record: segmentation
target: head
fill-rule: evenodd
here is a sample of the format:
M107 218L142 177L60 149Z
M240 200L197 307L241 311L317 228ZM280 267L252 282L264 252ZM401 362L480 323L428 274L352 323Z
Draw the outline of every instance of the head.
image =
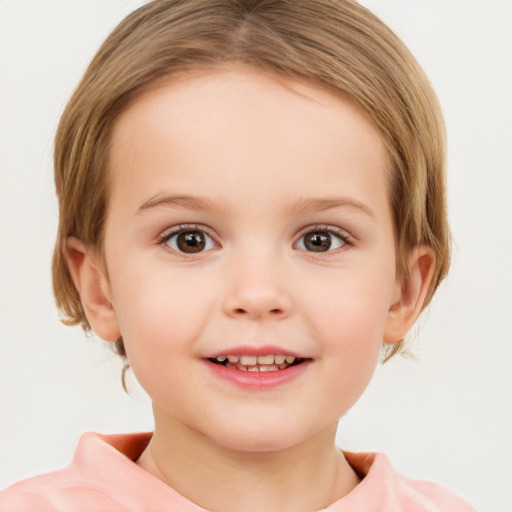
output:
M79 240L101 258L104 253L105 229L114 184L110 170L112 138L116 124L122 115L143 96L163 84L193 72L205 72L241 66L273 75L284 80L319 88L347 101L373 126L381 138L387 157L386 183L393 224L397 276L405 283L409 278L410 255L419 247L427 247L432 255L431 277L422 306L426 308L449 266L450 240L446 217L444 127L437 99L424 73L403 43L374 15L354 1L300 0L156 0L135 11L118 26L101 47L67 106L58 129L55 148L55 178L60 210L60 221L53 263L53 277L56 300L66 323L90 327L81 299L70 273L66 256L68 240L72 237ZM403 341L389 344L391 355L401 351ZM117 348L124 355L122 339Z

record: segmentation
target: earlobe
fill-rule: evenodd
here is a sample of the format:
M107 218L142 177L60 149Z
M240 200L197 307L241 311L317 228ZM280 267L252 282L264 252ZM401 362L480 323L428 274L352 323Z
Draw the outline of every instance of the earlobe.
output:
M408 266L409 274L407 278L402 282L397 282L396 295L389 310L385 328L384 339L384 344L392 344L401 341L412 327L423 309L426 298L432 279L434 270L435 256L434 252L429 246L419 246L410 254Z
M115 311L111 302L111 293L107 277L94 260L92 253L83 242L71 236L66 243L66 257L69 270L75 286L80 296L83 308L92 330L101 338L107 341L114 341L120 338L121 334L119 328Z

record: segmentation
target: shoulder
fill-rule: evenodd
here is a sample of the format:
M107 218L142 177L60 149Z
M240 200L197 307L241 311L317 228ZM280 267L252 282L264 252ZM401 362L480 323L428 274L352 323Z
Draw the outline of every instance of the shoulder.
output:
M95 488L94 482L88 482L76 475L72 468L68 468L24 480L15 484L0 492L0 511L5 512L60 512L66 510L72 510L80 512L80 506L85 502L90 503L104 500L104 496L100 489Z
M345 510L357 510L362 512L379 510L379 512L394 512L398 510L406 510L410 512L477 512L474 508L467 502L434 482L410 479L404 476L394 469L385 455L372 453L356 453L344 452L346 459L363 478L360 484L348 495L339 502L342 508L332 507L332 511L341 512Z
M122 504L123 489L119 489L125 475L129 481L134 464L124 453L117 450L116 442L123 445L129 452L131 448L139 449L149 438L147 434L126 436L105 436L89 433L82 436L76 450L71 464L63 469L28 479L15 484L0 492L0 511L5 512L52 512L71 511L76 512L96 510L121 512L128 509Z
M71 463L67 468L23 481L13 485L0 493L0 512L139 512L143 510L159 511L178 510L185 512L205 512L197 506L157 479L140 468L135 462L149 442L152 433L106 435L87 433L80 439Z

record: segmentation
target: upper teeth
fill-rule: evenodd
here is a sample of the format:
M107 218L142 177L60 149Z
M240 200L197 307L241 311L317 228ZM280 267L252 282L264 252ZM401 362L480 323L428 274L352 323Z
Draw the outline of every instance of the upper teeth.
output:
M265 355L261 356L245 355L223 355L215 357L218 362L224 362L227 358L230 363L239 363L243 365L254 365L258 364L262 365L283 364L286 360L286 363L291 364L297 359L293 356L279 355Z

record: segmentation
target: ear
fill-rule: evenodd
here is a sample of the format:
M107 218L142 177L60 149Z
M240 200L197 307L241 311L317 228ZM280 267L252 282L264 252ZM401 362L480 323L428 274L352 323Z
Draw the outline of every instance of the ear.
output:
M412 327L420 314L423 308L428 290L433 277L435 257L433 250L427 246L419 246L410 254L408 264L409 275L401 282L397 282L392 304L389 310L385 328L384 339L384 343L391 344L401 341Z
M67 240L65 253L69 270L75 286L79 294L86 317L93 331L101 338L107 341L116 341L121 336L114 308L111 302L111 291L107 276L101 265L95 262L93 251L89 250L85 244L76 238L70 236Z

